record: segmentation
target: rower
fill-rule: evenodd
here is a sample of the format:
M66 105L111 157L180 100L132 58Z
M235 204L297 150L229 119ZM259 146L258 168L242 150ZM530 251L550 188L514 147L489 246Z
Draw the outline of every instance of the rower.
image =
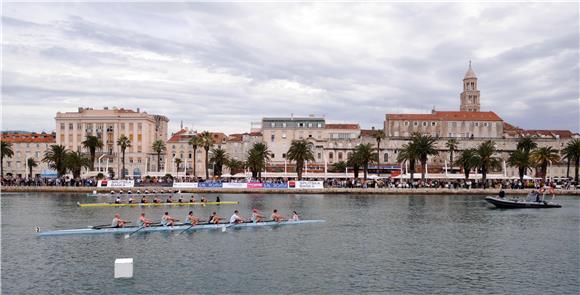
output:
M233 215L230 217L229 222L231 224L245 223L244 222L244 217L243 219L240 215L239 217L239 211L237 210L235 210Z
M173 203L173 201L171 195L167 198L166 203Z
M168 212L165 212L161 220L161 224L164 226L173 226L175 222L175 219L171 216L170 216Z
M193 215L193 211L189 211L189 212L185 219L184 224L189 224L196 225L199 221L199 219Z
M132 191L130 190L128 190L127 194L130 195L132 194Z
M178 199L178 203L183 203L183 197L180 195Z
M254 208L252 211L252 213L251 220L255 223L263 221L263 220L265 217L259 213L258 209Z
M218 195L216 198L216 202L219 203L221 202L220 198Z
M141 201L141 203L148 203L146 196L142 196Z
M110 195L113 196L115 195L115 192L112 190L111 189Z
M209 219L208 223L216 224L220 224L219 223L222 218L219 216L218 216L216 212L213 212Z
M129 195L128 204L132 204L133 202L133 198L134 197L130 196Z
M153 222L152 220L148 219L145 217L145 213L141 213L140 217L139 218L139 225L142 227L149 227Z
M296 211L293 211L292 214L292 216L290 220L293 221L298 221L300 220L298 215Z
M192 195L190 199L190 203L195 203L195 198L193 194Z
M203 196L202 196L200 201L201 203L205 203L206 201L205 197Z
M115 228L119 228L124 227L127 222L121 218L119 213L115 213L114 217L111 224L111 227Z
M121 204L121 200L120 196L117 196L114 202L116 204Z
M271 219L274 221L279 222L283 221L283 217L279 214L277 209L274 209L273 212L272 216L271 214Z
M159 198L157 197L155 197L153 201L153 203L160 203L161 202Z

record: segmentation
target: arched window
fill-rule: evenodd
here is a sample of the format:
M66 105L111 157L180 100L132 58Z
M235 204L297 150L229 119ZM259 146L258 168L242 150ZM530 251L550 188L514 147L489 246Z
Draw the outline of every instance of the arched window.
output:
M384 153L384 157L383 161L386 162L388 161L388 153Z
M329 154L329 159L333 160L331 159L333 159L333 154L331 151Z
M338 159L339 161L343 159L343 155L342 152L338 152Z

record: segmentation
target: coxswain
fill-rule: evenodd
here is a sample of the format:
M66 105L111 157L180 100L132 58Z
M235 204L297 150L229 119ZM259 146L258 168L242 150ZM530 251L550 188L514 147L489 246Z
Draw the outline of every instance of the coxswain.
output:
M196 225L199 221L199 219L193 215L193 211L189 211L189 212L185 219L184 224L189 224Z
M219 223L222 218L219 216L218 216L216 212L215 213L214 211L210 217L208 222L214 224L219 224Z
M133 202L134 201L132 196L129 196L128 203L128 204L132 204Z
M271 219L274 221L279 222L283 221L283 217L279 214L277 209L274 209L272 215L271 214Z
M175 222L175 219L171 216L170 216L168 212L165 212L161 220L161 224L164 226L173 226Z
M292 216L290 220L293 221L298 221L300 220L298 215L296 211L293 211L292 214Z
M144 203L148 203L148 201L146 197L147 196L142 196L141 201L139 202Z
M254 208L252 211L251 220L255 223L263 221L265 217L259 213L258 209Z
M231 217L230 216L229 223L231 224L235 224L242 223L246 220L240 216L239 215L239 211L237 210L236 209Z
M152 220L148 219L145 217L145 213L141 213L140 217L139 218L139 225L142 227L149 227L153 222Z
M166 203L173 203L173 201L171 195L167 198Z
M121 198L118 196L117 196L114 202L116 204L121 204Z
M111 224L111 227L117 228L124 227L127 222L121 218L119 213L115 213L114 217Z

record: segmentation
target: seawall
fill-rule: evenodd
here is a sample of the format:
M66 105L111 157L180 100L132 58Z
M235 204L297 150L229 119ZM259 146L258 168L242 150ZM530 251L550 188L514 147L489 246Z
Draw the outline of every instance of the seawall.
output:
M314 189L246 189L212 188L190 188L186 189L179 189L184 193L208 193L231 194L348 194L371 195L496 195L500 189L456 189L434 188L401 189L399 188L369 188L365 189L359 188L336 188ZM111 191L111 188L81 187L29 186L1 186L0 192L38 192L61 193L90 193L96 190L98 193L106 193ZM506 189L505 191L507 195L524 195L531 191L531 189L521 189L516 190ZM556 195L580 195L580 189L573 189L571 190L556 190ZM167 187L140 187L138 188L132 188L133 192L138 189L142 191L147 190L176 190L178 189Z

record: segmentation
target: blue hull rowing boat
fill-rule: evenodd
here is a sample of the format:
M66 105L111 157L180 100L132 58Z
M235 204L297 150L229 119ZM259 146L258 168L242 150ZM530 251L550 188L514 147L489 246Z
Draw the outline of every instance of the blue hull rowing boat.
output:
M139 232L163 232L182 231L187 229L192 231L201 230L218 230L225 227L230 228L239 228L254 227L271 226L294 225L312 223L321 223L326 221L324 220L301 220L299 221L286 221L278 222L270 221L254 223L228 224L200 224L189 228L191 225L161 226L153 226L140 229L140 227L135 226L120 228L97 228L75 229L61 230L42 232L37 233L40 236L50 236L73 235L98 234L129 234L139 229Z

